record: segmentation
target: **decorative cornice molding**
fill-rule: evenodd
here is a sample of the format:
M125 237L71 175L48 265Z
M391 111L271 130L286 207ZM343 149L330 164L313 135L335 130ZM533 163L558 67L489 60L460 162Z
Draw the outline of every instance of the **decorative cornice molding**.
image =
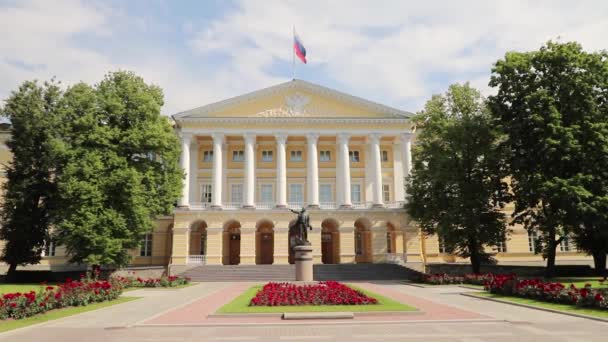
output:
M232 123L247 124L252 123L256 124L263 123L299 123L318 124L334 123L341 124L345 123L364 124L406 124L410 123L410 119L388 118L362 118L358 117L338 118L305 117L232 117L203 117L201 118L185 118L181 119L182 122L193 123Z

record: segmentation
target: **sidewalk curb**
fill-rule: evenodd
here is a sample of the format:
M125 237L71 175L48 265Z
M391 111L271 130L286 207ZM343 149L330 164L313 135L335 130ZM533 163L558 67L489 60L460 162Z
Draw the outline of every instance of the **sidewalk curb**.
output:
M554 313L566 315L581 318L593 320L605 323L608 323L608 319L601 318L582 314L574 313L553 309L536 306L504 300L499 299L495 298L491 298L482 296L477 296L473 294L465 293L461 293L462 296L496 302L506 304L537 310Z

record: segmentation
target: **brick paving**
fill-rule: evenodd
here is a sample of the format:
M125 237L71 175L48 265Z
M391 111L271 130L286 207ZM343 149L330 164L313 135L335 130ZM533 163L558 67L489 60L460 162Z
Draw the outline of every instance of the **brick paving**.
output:
M277 315L241 315L230 317L209 316L215 312L224 305L234 299L256 283L237 283L219 291L180 307L175 308L155 316L139 324L141 326L161 325L166 326L195 325L238 324L269 323L284 323L293 324L293 321L289 322L284 321ZM382 285L367 283L357 283L357 286L415 307L421 312L413 313L391 313L355 314L354 321L438 321L461 320L486 320L492 318L477 313L457 308L430 300L396 291ZM332 322L332 320L305 320L306 323ZM348 311L347 306L344 311Z

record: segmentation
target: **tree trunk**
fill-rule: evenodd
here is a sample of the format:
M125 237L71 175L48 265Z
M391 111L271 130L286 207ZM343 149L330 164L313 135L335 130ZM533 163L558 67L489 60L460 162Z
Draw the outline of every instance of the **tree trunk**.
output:
M12 282L16 280L16 272L17 264L15 263L10 263L9 266L6 277L7 282Z
M596 251L593 253L594 265L595 274L598 276L604 277L606 276L606 272L607 256L605 250L600 250L602 251Z
M545 271L545 278L553 278L555 275L555 267L556 253L556 249L563 239L561 236L558 240L555 240L556 234L555 229L551 229L553 230L549 234L549 242L548 249L546 252L547 259L547 263Z
M470 259L472 268L472 272L475 274L479 274L480 272L481 261L480 258L477 247L475 242L470 242L469 245Z

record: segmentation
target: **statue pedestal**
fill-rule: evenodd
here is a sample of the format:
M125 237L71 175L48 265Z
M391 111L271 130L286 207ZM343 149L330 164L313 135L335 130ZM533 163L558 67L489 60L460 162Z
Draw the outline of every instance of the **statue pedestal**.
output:
M296 275L296 281L313 282L313 254L312 256L313 247L309 245L294 246L295 255Z

